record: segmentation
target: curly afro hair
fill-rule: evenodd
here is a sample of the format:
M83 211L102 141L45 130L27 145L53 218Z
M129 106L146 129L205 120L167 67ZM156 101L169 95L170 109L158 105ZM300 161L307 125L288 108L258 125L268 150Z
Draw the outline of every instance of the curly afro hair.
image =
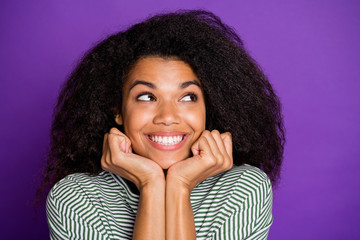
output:
M234 164L239 165L246 163L260 168L269 176L274 186L279 178L285 137L280 103L269 82L255 62L245 51L242 41L233 30L212 13L200 10L194 11L182 11L157 15L131 27L127 30L110 36L89 51L71 75L63 87L55 109L51 132L51 143L44 178L45 188L51 187L59 180L69 174L79 172L95 175L102 171L100 161L102 153L102 145L104 134L114 127L122 128L115 123L114 116L116 109L121 109L122 99L122 86L131 67L141 58L148 56L156 56L164 58L177 58L189 64L202 83L206 104L206 129L211 130L216 129L222 132L229 131L232 135Z

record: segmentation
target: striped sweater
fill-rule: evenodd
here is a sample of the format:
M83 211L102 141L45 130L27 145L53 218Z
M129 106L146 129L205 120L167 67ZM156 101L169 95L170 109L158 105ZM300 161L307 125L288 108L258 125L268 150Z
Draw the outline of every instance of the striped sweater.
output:
M51 190L47 199L47 216L51 239L131 239L139 200L139 195L131 190L126 182L120 177L105 171L96 176L89 176L83 173L72 174L59 181ZM228 171L216 175L205 180L197 185L193 190L190 198L193 210L197 239L266 239L272 220L272 191L271 184L266 174L257 168L248 165L235 166Z

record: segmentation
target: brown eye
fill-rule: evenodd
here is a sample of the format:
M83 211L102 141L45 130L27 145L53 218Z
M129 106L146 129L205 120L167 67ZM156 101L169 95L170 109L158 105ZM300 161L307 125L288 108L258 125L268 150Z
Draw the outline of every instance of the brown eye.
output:
M136 99L139 101L145 101L143 102L152 101L156 101L156 99L154 95L150 93L143 93L139 95L138 95Z
M188 94L182 97L180 101L189 102L196 102L197 100L198 99L196 94L191 93L189 94Z

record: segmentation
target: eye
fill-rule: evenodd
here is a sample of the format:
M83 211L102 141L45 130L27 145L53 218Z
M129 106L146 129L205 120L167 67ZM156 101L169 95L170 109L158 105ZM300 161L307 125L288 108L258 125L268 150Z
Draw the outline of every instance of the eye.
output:
M190 93L182 97L180 101L189 102L196 102L198 98L196 94L192 93Z
M142 93L140 94L135 98L139 101L155 101L156 99L154 95L150 93Z

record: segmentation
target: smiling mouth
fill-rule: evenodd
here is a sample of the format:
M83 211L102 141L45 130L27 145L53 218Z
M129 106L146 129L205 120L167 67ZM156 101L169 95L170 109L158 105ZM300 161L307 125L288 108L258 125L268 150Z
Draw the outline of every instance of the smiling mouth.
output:
M152 135L148 135L148 138L153 142L162 145L167 146L176 145L180 143L184 140L185 136L186 135L168 136L162 136Z

